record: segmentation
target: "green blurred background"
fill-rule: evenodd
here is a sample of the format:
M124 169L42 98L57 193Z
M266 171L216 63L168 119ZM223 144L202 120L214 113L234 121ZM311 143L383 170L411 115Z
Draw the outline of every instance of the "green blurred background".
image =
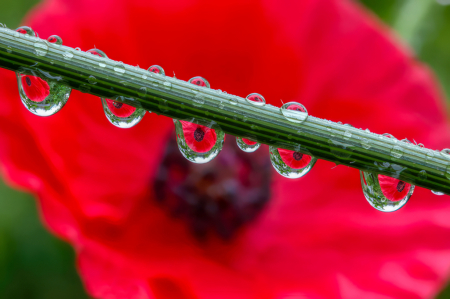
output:
M83 298L90 298L86 295L74 265L75 261L74 253L69 245L57 239L46 231L40 221L36 203L31 196L9 188L0 182L0 298L28 299ZM428 64L435 72L441 83L448 99L450 91L450 40L448 36L450 32L450 0L361 0L360 2L371 10L400 35L404 41L412 47L420 60ZM10 28L16 28L28 10L39 2L35 0L0 0L0 22L4 23ZM437 298L450 298L450 287L447 287Z

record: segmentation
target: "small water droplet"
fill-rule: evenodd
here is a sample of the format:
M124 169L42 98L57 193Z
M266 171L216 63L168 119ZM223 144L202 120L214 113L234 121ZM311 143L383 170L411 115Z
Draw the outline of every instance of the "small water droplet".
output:
M19 33L24 34L26 35L35 37L37 35L30 27L26 26L20 26L22 27L18 27L15 31Z
M205 98L201 93L200 95L199 93L195 95L193 99L193 105L197 107L202 107L205 102Z
M44 43L39 41L40 42L35 42L34 45L35 54L38 56L45 56L47 54L48 50L48 46Z
M162 67L158 65L152 65L152 66L148 68L148 71L156 74L165 75L165 73Z
M98 49L94 48L95 49L91 49L86 52L87 53L91 54L98 58L100 58L98 63L99 66L103 68L106 67L106 62L105 64L104 60L100 60L101 59L107 58L107 55L102 51Z
M163 86L165 89L170 90L172 88L172 84L168 81L166 81L168 80L164 81Z
M60 110L66 103L72 90L67 86L52 80L45 80L33 74L28 74L17 72L16 75L18 83L19 93L22 102L27 109L32 113L39 116L49 116L54 114Z
M344 143L338 142L340 141L329 139L331 140L328 140L329 145L331 146L330 151L334 156L339 158L348 159L352 156L353 152L353 150L350 145Z
M301 104L296 102L290 102L283 104L281 108L280 108L282 113L286 119L292 122L297 123L301 123L305 121L306 120L308 116L308 112L305 107Z
M141 121L146 111L145 109L141 108L137 108L130 105L126 104L126 102L134 102L134 99L121 96L117 96L113 99L109 99L101 98L104 111L107 118L114 126L121 128L129 128L134 126Z
M147 79L147 75L145 74L143 74L142 77L142 79L145 79L143 80Z
M361 141L361 146L365 149L369 149L371 147L370 140L366 138L362 138Z
M237 105L238 103L238 101L236 97L233 96L229 98L229 103L233 105Z
M168 105L168 101L164 99L160 98L159 100L159 104L158 106L162 113L163 112L167 112L169 109Z
M145 96L147 93L147 88L145 87L141 87L138 92L138 95L141 97Z
M266 102L263 96L257 93L250 93L246 98L247 102L248 102L253 105L259 106L263 106L267 103Z
M315 157L295 151L283 149L279 149L271 145L269 148L271 162L276 171L281 175L287 178L293 179L302 177L308 173L314 165L317 160Z
M47 41L53 44L60 45L64 44L63 43L62 39L57 35L52 35L47 38Z
M439 196L446 195L442 192L436 191L431 190L432 193Z
M415 186L400 180L380 174L360 171L361 179L361 183L364 195L369 204L376 209L383 212L392 212L397 210L404 206L413 193Z
M80 47L76 47L75 50L78 51L82 51Z
M113 68L115 72L116 72L122 75L126 72L124 64L122 62L118 62L120 63L115 64Z
M218 125L213 125L209 127L198 124L185 121L181 121L174 119L177 137L177 142L179 150L186 159L194 163L207 163L217 156L221 150L223 146L225 134Z
M67 51L66 50L63 54L63 58L67 60L71 60L74 56L71 52Z
M427 178L427 172L425 170L421 170L420 172L419 170L418 177L418 178L422 180L426 180Z
M220 102L218 105L218 106L220 109L224 109L224 105L223 102Z
M197 86L202 87L210 88L210 84L209 83L205 78L198 76L191 78L188 82Z
M239 148L245 152L249 152L248 153L256 151L260 146L261 144L255 141L249 139L238 137L236 137L236 141Z
M404 152L403 148L399 146L394 146L391 150L390 152L392 157L396 159L398 159L402 157Z
M348 140L352 137L352 133L350 131L346 130L343 134L343 138L346 140Z
M8 53L12 53L12 47L11 46L7 46L6 50Z
M91 74L88 78L88 82L91 84L95 84L97 83L97 79L93 76Z
M382 136L396 140L397 140L393 135L388 133L385 133L380 136L381 137Z

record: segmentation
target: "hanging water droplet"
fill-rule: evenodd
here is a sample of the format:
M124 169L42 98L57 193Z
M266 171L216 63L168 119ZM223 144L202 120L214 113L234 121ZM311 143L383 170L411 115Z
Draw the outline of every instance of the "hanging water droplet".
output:
M17 72L16 75L18 83L19 93L22 102L27 109L34 114L40 116L49 116L54 114L60 110L66 103L72 90L67 86L52 80L45 80L32 74Z
M34 45L35 54L38 56L45 56L47 54L48 50L48 46L43 42L38 41L40 42L35 42Z
M290 102L282 105L281 110L282 113L286 119L292 122L298 123L302 123L303 122L307 119L308 115L308 113L306 109L302 104L295 102Z
M126 72L124 64L122 62L118 62L120 63L115 64L113 68L115 72L120 73L118 74L122 75Z
M167 112L169 109L168 105L168 101L164 99L160 98L159 100L159 104L158 106L162 113L163 112Z
M165 73L162 67L158 65L152 65L152 66L148 68L148 71L156 74L165 75Z
M53 44L60 45L64 44L63 43L62 39L57 35L52 35L47 38L47 41Z
M392 160L397 159L398 159L402 157L404 152L403 148L399 146L394 146L391 150L390 152L392 157L395 158Z
M366 138L362 138L361 141L361 146L365 149L369 149L371 147L370 140Z
M145 87L141 87L138 91L138 95L141 97L145 96L147 93L147 88Z
M174 119L175 126L176 130L178 147L183 156L190 161L196 163L206 163L210 161L218 155L222 148L225 136L225 135L221 128L217 125L213 125L209 127L194 123Z
M397 210L404 206L413 193L415 186L400 180L394 178L379 174L360 171L361 177L361 182L364 195L369 204L376 209L383 212L392 212Z
M259 148L261 144L255 141L250 140L245 138L237 137L236 136L236 141L239 148L245 152L246 152L250 153L255 151Z
M66 50L63 54L63 58L67 60L71 60L74 56L71 52L67 51Z
M259 106L263 106L267 103L266 102L263 96L257 93L250 93L246 98L247 102L251 103L253 105Z
M120 128L129 128L135 125L140 122L144 115L146 110L142 108L136 108L123 102L133 102L135 99L118 96L113 99L109 99L101 98L104 111L107 118L112 124Z
M317 160L315 157L295 151L283 149L279 149L271 145L269 148L271 162L276 171L281 175L287 178L293 179L302 177L308 173L314 165Z
M446 195L442 192L436 191L431 190L432 193L439 196Z
M210 88L210 84L209 83L205 78L198 76L191 78L188 82L195 85L202 87Z
M419 179L426 180L427 178L427 172L424 170L420 170L422 171L419 171L418 175Z
M91 74L88 78L88 82L91 84L95 84L97 83L97 79L93 76Z
M30 27L26 26L20 26L22 27L18 27L15 31L19 33L24 34L26 35L35 37L36 35L36 34Z

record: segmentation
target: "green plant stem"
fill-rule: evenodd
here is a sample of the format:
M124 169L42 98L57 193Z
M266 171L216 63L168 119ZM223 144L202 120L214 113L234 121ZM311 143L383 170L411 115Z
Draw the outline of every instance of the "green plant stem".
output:
M199 87L175 78L154 74L142 69L73 49L69 47L52 44L41 39L23 34L4 28L0 28L0 67L16 71L33 71L46 80L56 80L83 92L106 98L124 97L127 104L173 118L219 125L225 133L254 140L264 144L297 151L339 164L362 170L391 176L421 187L450 194L450 155L431 150L359 129L311 116L300 124L289 121L284 117L279 108L271 105L256 106L240 97L216 90ZM44 56L37 56L39 52L46 52Z

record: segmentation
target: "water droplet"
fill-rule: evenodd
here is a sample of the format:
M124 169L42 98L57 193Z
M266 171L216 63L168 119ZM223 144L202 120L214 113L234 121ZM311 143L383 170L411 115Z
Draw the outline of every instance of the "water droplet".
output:
M352 137L352 133L350 131L346 130L343 134L343 138L346 140L348 140Z
M82 51L80 47L76 47L75 50L78 51Z
M404 206L413 193L415 186L400 180L380 174L360 171L362 188L365 197L371 206L380 211L387 212L392 212L397 210Z
M48 50L48 46L44 43L39 41L40 42L35 42L34 45L35 54L38 56L45 56L47 54Z
M425 147L424 144L420 143L416 145L420 146L418 147L424 148Z
M164 80L163 86L165 89L169 90L173 87L172 86L171 82L170 82L166 80L165 82Z
M22 102L27 109L34 114L40 116L49 116L54 114L60 110L66 103L71 93L71 88L55 81L51 80L45 80L32 74L28 74L17 72L16 75L18 83L19 93Z
M398 146L394 146L391 150L390 152L392 157L396 159L398 159L402 157L404 152L402 147Z
M388 133L384 133L383 135L382 133L382 136L396 140L397 140L393 135Z
M261 144L257 142L245 138L237 137L236 136L236 141L239 148L245 152L249 152L248 153L256 151L260 146Z
M122 75L124 74L126 70L125 71L125 67L123 63L122 62L118 62L120 63L115 64L113 68L115 72L116 72Z
M238 101L236 97L233 96L229 98L229 103L233 105L237 105L238 103Z
M30 27L26 26L20 26L22 27L18 27L15 31L22 34L26 34L26 35L35 37L36 35L36 34Z
M117 96L113 99L109 99L101 98L104 111L107 118L112 124L120 128L128 128L132 127L141 121L144 115L146 110L142 108L136 108L123 102L134 102L134 99L121 96Z
M361 146L365 149L369 149L371 147L370 140L366 138L362 138L361 141Z
M107 58L107 55L102 51L98 49L94 48L95 49L91 49L86 52L87 53L91 54L97 57L98 58ZM100 67L104 68L105 66L106 68L106 63L103 61L99 61L98 63Z
M283 149L279 149L271 145L269 148L271 162L276 171L281 175L287 178L293 179L302 177L308 173L314 165L317 160L315 157L295 151Z
M308 115L308 113L306 109L302 104L295 102L290 102L282 105L281 110L282 113L286 119L292 122L298 123L302 123L303 122L307 119Z
M64 44L63 43L62 39L57 35L52 35L47 38L47 41L53 44L60 45Z
M431 190L432 193L439 196L446 195L442 192L436 191Z
M185 121L181 121L174 119L177 137L177 141L178 147L183 156L188 160L195 163L207 163L217 156L221 150L224 142L225 135L221 128L217 125L213 125L209 127L198 124Z
M197 107L202 107L205 102L205 98L201 93L200 95L199 93L195 95L193 99L193 105Z
M88 82L91 84L95 84L97 83L97 79L93 76L91 74L88 78Z
M165 73L162 67L158 65L152 65L152 66L148 68L148 71L156 74L165 75Z
M138 95L142 97L146 95L147 93L147 88L145 87L141 87L138 91Z
M218 106L220 109L224 109L224 105L221 101L218 105Z
M246 98L247 102L248 102L253 105L259 106L263 106L267 103L266 102L263 96L257 93L250 93Z
M428 179L427 178L427 172L424 170L420 170L422 171L419 171L418 175L419 179L424 180Z
M440 152L443 157L450 160L450 149L446 149L448 148L441 150L441 152Z
M330 151L333 155L339 158L348 159L352 156L353 149L351 149L351 145L346 144L335 140L330 139L328 142L330 146L331 146Z
M195 85L202 87L210 88L210 84L209 83L205 78L198 76L191 78L188 82Z
M71 60L74 56L71 52L67 51L66 50L63 54L63 58L67 60Z

